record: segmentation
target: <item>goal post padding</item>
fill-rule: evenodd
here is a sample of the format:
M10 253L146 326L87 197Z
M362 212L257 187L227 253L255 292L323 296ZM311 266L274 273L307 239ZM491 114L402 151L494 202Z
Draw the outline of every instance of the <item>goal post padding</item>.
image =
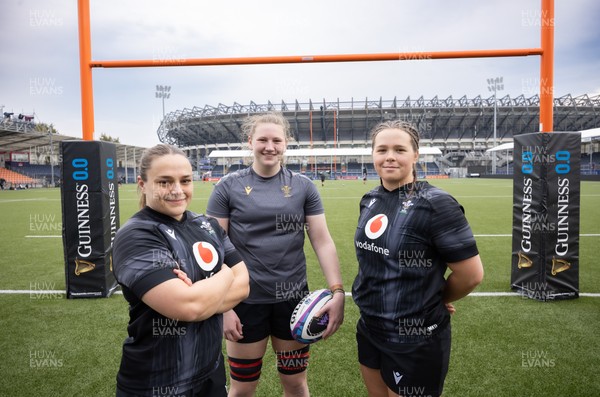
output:
M542 301L578 298L579 294L579 241L580 207L580 166L581 134L577 132L553 132L516 135L514 139L514 191L511 275L511 288L520 292L523 296Z
M108 297L116 290L117 284L112 271L112 242L119 227L118 182L116 154L116 147L114 143L97 141L62 141L61 146L62 165L61 176L61 196L63 225L62 231L64 254L67 298L81 298Z

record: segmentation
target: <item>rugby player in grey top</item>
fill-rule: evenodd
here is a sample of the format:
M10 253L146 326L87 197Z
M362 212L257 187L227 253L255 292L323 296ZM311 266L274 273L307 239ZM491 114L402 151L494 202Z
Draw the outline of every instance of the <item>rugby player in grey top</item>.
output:
M279 112L250 116L243 125L254 160L251 167L228 175L217 184L208 202L207 214L216 218L229 237L248 267L250 278L250 296L224 316L224 331L231 377L229 396L244 396L253 395L257 387L269 337L277 357L277 367L285 396L309 396L306 372L309 353L308 346L293 340L290 329L290 317L297 303L307 294L306 261L303 249L305 232L307 233L333 297L317 315L328 313L329 323L323 338L331 336L343 323L344 293L336 248L328 230L323 208L318 191L311 180L282 166L282 160L289 138L289 123Z

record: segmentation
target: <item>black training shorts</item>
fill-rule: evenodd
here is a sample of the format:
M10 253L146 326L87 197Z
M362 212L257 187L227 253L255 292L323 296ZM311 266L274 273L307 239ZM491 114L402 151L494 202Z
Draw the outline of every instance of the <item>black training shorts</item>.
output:
M402 396L436 397L441 395L445 378L448 370L451 342L451 330L450 323L430 336L421 338L417 341L409 343L384 342L374 339L360 319L356 334L358 349L358 357L360 364L372 369L379 369L383 380L389 389Z
M290 320L293 312L300 299L296 300L288 300L270 304L254 304L240 303L233 309L240 319L242 326L243 338L237 341L239 343L252 343L260 341L271 335L283 340L293 340L292 334L290 328Z

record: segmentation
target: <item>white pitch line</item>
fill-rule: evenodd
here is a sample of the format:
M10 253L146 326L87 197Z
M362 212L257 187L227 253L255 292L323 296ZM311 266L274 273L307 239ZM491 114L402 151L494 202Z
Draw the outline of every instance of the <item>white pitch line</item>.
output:
M49 295L66 294L66 291L62 290L0 290L0 294L19 294L42 295ZM116 291L112 294L122 294L122 291L118 290L120 291Z
M473 236L477 238L480 237L512 237L512 234L477 234L479 235L475 235ZM63 236L61 235L26 235L25 238L60 238ZM600 234L580 234L580 237L600 237Z
M4 199L0 200L0 204L5 203L21 202L28 201L43 201L52 200L54 199L40 198L30 198L28 199ZM55 199L53 200L57 200L59 199Z
M37 295L54 294L52 295L61 294L66 294L66 291L62 290L0 290L0 294L24 294ZM480 297L504 297L508 296L513 297L522 297L522 295L518 293L514 292L473 292L467 296ZM579 297L587 297L600 298L600 293L579 293ZM352 296L350 292L346 292L345 294L348 298ZM122 294L122 291L114 291L114 294Z
M43 295L50 294L54 295L59 294L65 294L66 292L67 291L59 290L0 290L0 294L36 294Z
M512 296L523 297L523 295L516 292L474 292L467 295L469 296L482 297L493 297ZM591 297L598 298L600 297L600 293L579 293L580 298L581 297Z
M474 235L474 237L512 237L512 234L477 234L479 235ZM583 237L600 237L600 234L581 234L578 236Z

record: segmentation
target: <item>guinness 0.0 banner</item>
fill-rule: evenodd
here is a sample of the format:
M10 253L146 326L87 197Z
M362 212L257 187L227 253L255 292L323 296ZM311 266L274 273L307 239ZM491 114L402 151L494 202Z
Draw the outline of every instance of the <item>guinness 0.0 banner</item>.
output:
M514 151L514 191L511 282L511 288L516 290L526 297L543 301L578 298L579 292L579 232L580 210L580 156L581 138L578 132L553 132L524 134L515 136Z
M62 163L61 182L62 214L67 298L109 297L118 285L112 272L112 242L119 227L119 221L116 147L113 143L96 141L62 141L61 146Z

